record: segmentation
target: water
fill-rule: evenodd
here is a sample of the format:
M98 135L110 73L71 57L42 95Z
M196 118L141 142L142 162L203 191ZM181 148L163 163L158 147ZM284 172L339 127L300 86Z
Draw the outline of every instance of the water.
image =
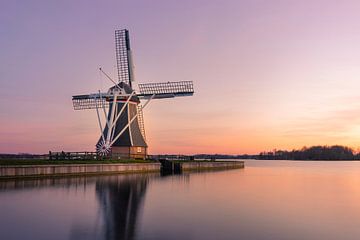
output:
M0 238L5 240L18 239L178 239L344 239L358 239L360 234L360 162L313 162L279 161L246 161L246 169L185 174L179 175L163 176L159 174L121 175L12 181L0 181Z

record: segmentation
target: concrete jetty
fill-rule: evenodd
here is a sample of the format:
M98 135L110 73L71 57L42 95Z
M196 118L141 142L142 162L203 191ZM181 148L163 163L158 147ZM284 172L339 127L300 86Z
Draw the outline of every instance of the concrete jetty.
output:
M113 164L109 163L105 164L60 164L38 165L20 165L0 166L0 179L14 178L31 177L57 176L86 175L104 174L127 173L134 173L157 172L163 171L178 173L184 171L214 170L227 169L244 168L244 161L186 161L182 162L178 161L160 160L160 162L146 163L119 163Z
M215 169L219 170L224 169L231 169L244 168L244 161L183 161L185 162L180 161L162 160L158 160L161 162L162 168L165 171L178 173L183 171L204 170L208 170Z
M198 170L217 169L231 169L244 168L244 161L236 161L218 162L214 161L202 162L198 162L195 161L191 162L187 162L181 163L181 168L183 171L192 170Z
M0 166L0 178L32 177L51 176L77 175L98 174L123 173L155 172L160 172L161 167L160 163L126 163L122 164L71 164L37 165L28 165L6 166Z

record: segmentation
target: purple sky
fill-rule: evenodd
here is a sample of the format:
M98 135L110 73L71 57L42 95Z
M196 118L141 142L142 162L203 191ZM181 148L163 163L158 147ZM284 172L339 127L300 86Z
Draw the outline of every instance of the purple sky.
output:
M93 150L99 134L95 111L73 111L71 100L72 95L105 90L112 84L99 76L98 67L102 67L113 76L115 63L114 30L125 28L130 30L137 82L153 82L187 80L194 80L196 93L193 97L153 101L145 111L145 121L150 153L254 153L275 148L299 148L305 145L322 144L345 144L357 149L360 145L360 67L360 1L327 1L323 0L301 1L209 1L41 1L11 1L3 0L0 4L0 152L46 152L50 150Z

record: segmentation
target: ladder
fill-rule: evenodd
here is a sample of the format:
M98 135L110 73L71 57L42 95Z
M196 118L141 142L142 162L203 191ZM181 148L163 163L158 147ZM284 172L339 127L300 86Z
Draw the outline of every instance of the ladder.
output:
M139 103L137 106L138 116L137 115L138 122L140 129L142 135L146 143L146 139L145 130L144 121L142 107Z

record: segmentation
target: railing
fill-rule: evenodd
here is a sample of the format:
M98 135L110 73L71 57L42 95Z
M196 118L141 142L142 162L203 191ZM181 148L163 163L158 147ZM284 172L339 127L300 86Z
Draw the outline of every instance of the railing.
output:
M96 152L63 152L65 151L59 152L51 152L50 150L48 157L49 160L92 160L101 159L101 155L100 157Z
M112 153L111 155L107 156L102 156L97 154L97 152L63 152L65 151L59 152L52 152L50 151L48 155L47 159L52 160L105 160L109 159L113 160L117 159L120 160L122 159L126 160L131 159L144 159L144 155L142 154L132 154Z
M149 155L148 157L155 160L178 160L189 161L194 160L194 156L192 155Z
M106 157L98 155L96 152L90 152L86 151L80 152L67 152L63 151L59 152L55 152L49 151L49 154L0 154L0 159L38 159L61 160L93 160L116 159L122 159L126 160L131 159L143 159L145 155L141 154L128 154L114 153L110 156L106 156ZM171 154L173 155L167 154L169 155L147 155L146 158L156 160L164 159L169 160L184 160L188 161L190 160L194 160L194 155L183 155L177 154L179 155Z

